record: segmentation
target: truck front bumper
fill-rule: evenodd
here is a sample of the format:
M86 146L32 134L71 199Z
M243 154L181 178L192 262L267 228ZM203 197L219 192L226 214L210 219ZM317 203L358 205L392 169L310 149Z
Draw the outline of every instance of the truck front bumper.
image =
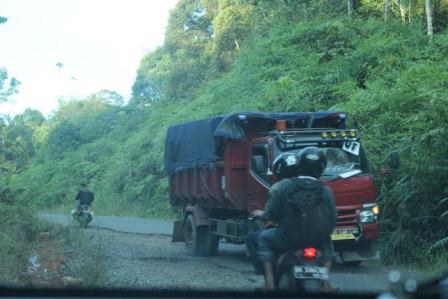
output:
M334 242L335 253L336 255L336 260L343 262L363 261L370 260L376 260L380 259L379 252L377 248L375 240L351 241L345 240L347 241L342 241Z
M364 224L362 227L362 234L363 234L361 239L364 240L370 240L377 239L379 236L379 224L377 221L376 223L368 224Z
M376 240L379 235L379 222L369 224L365 224L358 228L359 233L351 235L354 237L349 238L350 234L347 234L347 238L342 238L337 235L333 234L333 241L336 253L337 260L341 262L347 262L371 260L376 260L380 258L376 244Z

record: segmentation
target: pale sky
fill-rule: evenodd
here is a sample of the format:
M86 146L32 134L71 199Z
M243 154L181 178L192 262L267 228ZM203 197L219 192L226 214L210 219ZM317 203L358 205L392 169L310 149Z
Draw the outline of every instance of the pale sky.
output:
M0 26L0 67L5 67L10 75L16 77L21 83L18 94L13 97L14 104L0 104L0 114L19 114L28 107L37 109L47 116L57 107L57 99L62 96L66 98L73 96L83 97L104 89L116 91L129 100L132 86L140 60L144 54L154 49L162 43L170 9L174 8L176 0L0 0L0 16L8 17L8 21ZM64 66L60 72L55 65L60 61Z

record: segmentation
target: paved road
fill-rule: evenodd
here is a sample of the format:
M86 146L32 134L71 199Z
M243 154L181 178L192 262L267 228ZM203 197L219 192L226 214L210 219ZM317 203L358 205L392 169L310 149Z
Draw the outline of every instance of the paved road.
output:
M92 238L102 243L108 262L109 270L107 286L127 287L164 288L178 287L183 288L231 289L252 290L262 284L262 278L253 274L252 267L245 257L245 249L242 245L220 244L219 255L215 257L199 258L190 257L185 251L182 243L171 243L172 221L139 218L135 217L95 216L93 221L85 233L92 233ZM384 267L378 262L369 262L357 267L352 267L335 264L330 280L344 292L378 292L386 290L388 286L387 276L391 269ZM41 213L40 217L48 221L61 224L68 224L71 220L70 215L55 213ZM409 271L404 273L404 277L414 277L418 275Z
M94 215L93 222L88 226L93 227L107 229L118 232L142 234L148 234L171 235L173 226L172 221L150 219L134 217L101 216ZM54 223L63 224L67 224L72 220L71 215L60 213L39 213L39 217Z

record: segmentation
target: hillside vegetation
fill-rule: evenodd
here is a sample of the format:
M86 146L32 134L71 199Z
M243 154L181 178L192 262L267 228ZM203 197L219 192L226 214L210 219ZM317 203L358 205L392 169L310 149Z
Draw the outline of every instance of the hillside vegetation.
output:
M96 212L165 217L176 214L167 203L167 181L163 166L164 137L168 125L210 116L242 111L297 111L340 110L348 113L350 125L360 129L371 161L379 168L392 150L399 151L402 161L400 173L394 178L378 184L382 213L382 255L385 261L425 265L446 261L448 213L448 159L446 155L448 107L448 35L446 31L448 4L444 1L432 1L434 37L427 34L424 1L401 1L402 11L393 3L386 17L381 1L307 1L181 0L171 13L163 46L145 55L137 72L131 101L124 106L116 93L104 91L84 99L74 99L61 103L59 108L50 119L27 125L17 119L11 119L2 132L8 132L16 128L29 145L20 147L7 158L9 169L6 184L18 200L29 199L39 209L61 207L67 210L72 205L76 190L81 182L88 182L96 197L95 208ZM347 11L347 2L353 4L353 11ZM18 149L34 149L27 154ZM23 163L22 156L29 157Z

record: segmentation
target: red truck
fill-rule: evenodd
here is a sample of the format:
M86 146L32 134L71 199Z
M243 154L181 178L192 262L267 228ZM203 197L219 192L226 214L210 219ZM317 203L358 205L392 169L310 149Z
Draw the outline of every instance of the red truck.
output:
M278 154L288 151L296 152L307 146L317 146L325 153L328 164L321 179L334 191L338 215L336 227L332 236L337 254L337 258L342 262L356 264L364 260L379 258L374 243L379 234L377 195L373 179L373 172L361 143L361 138L357 129L346 129L346 114L339 112L315 112L267 113L249 112L216 117L172 126L168 129L165 150L165 167L169 177L169 198L171 206L183 208L183 218L174 224L173 241L185 241L187 249L197 256L216 255L221 238L226 242L243 244L246 236L252 230L253 224L250 216L252 211L264 208L270 186L277 181L271 170L271 165Z

